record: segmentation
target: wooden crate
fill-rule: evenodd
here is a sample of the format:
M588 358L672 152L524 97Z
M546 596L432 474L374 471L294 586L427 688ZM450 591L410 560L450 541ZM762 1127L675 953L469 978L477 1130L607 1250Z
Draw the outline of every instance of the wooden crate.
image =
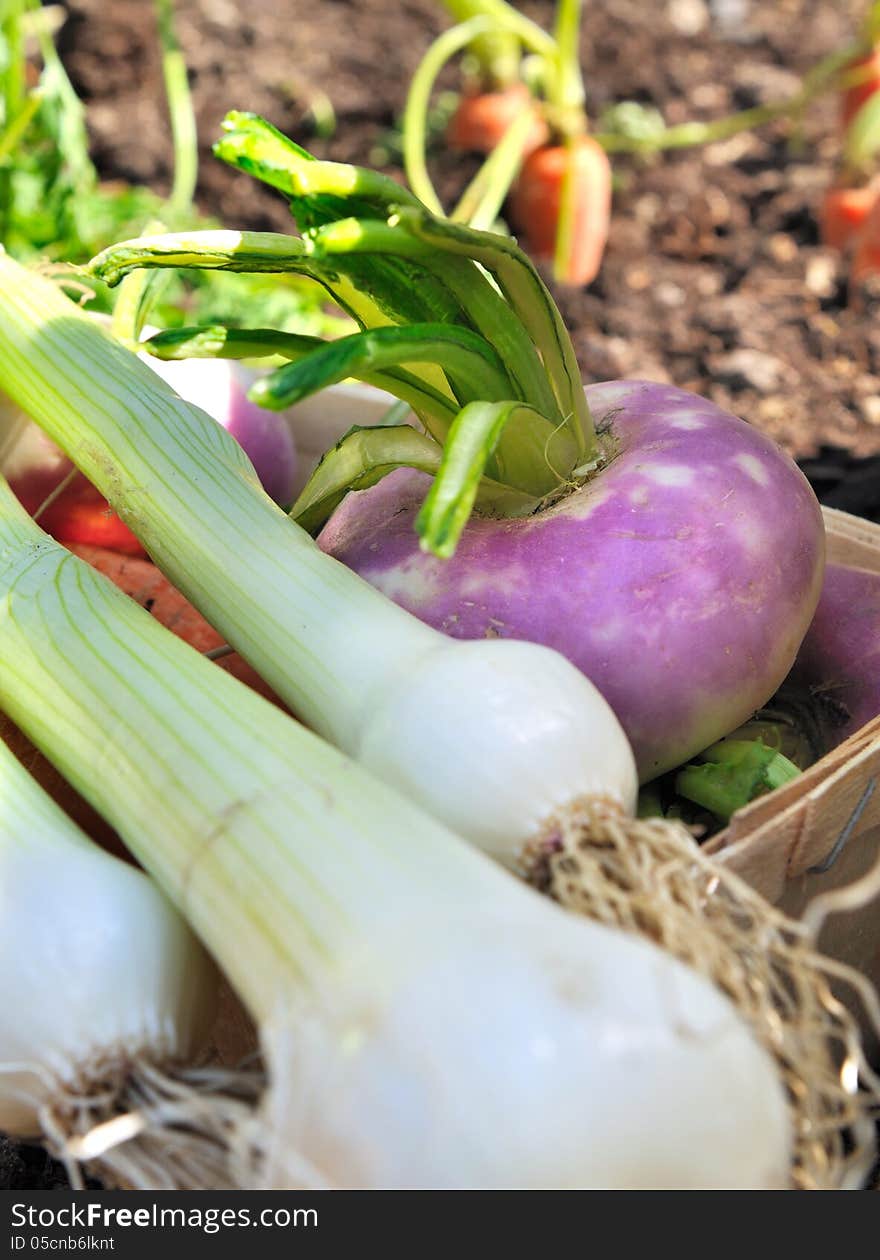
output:
M876 718L794 780L735 814L728 827L710 840L705 848L795 918L817 894L852 883L880 860L880 720ZM831 918L821 936L822 950L857 967L880 988L880 901L874 901L856 912ZM824 509L829 560L880 572L880 526L833 509Z

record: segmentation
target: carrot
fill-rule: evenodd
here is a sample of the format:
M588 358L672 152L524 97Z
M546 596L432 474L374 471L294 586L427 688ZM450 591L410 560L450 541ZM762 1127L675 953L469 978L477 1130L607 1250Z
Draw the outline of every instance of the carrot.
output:
M846 131L863 105L880 87L880 46L867 54L853 60L847 68L847 73L855 80L852 85L841 93L840 106L840 122L842 131Z
M513 222L526 236L529 248L540 261L554 260L563 194L570 154L573 161L573 216L570 251L556 277L561 282L583 285L591 282L599 270L609 230L612 186L611 167L606 153L598 143L589 136L579 136L570 148L563 145L548 145L535 150L526 159L512 192L510 206Z
M548 130L539 113L533 97L526 85L520 82L495 91L471 92L463 94L447 128L446 139L450 147L463 151L488 154L494 150L511 124L523 109L531 109L534 114L534 126L525 143L524 152L529 153L546 141Z
M863 187L831 187L824 194L819 214L820 234L824 245L841 250L851 245L860 231L878 195L876 184Z
M856 246L850 269L850 282L857 285L868 276L874 274L880 274L880 197L876 197L856 239Z
M114 512L98 490L78 471L61 492L43 510L39 511L53 486L44 484L45 479L37 475L16 482L13 487L22 504L31 515L39 514L39 523L46 532L65 544L82 543L105 547L131 556L144 556L144 551L140 543Z

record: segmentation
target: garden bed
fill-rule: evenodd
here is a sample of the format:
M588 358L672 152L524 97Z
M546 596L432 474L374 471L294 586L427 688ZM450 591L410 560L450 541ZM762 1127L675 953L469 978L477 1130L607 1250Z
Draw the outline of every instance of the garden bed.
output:
M667 380L704 394L764 429L806 465L817 489L837 507L871 516L877 473L859 462L880 452L880 337L869 292L848 304L844 268L818 241L816 209L837 157L836 102L822 98L811 107L798 134L782 123L699 150L671 152L648 164L620 158L611 239L600 277L589 289L562 294L561 302L587 380L632 376ZM209 149L228 107L255 109L322 156L380 165L398 175L393 129L412 70L445 19L433 0L412 0L392 6L380 0L327 0L304 11L293 4L247 6L242 0L181 0L179 32L191 75L202 143L199 204L229 225L289 231L290 221L281 199L212 159ZM640 0L595 0L584 23L583 52L589 107L594 116L614 101L631 98L658 106L669 123L717 117L795 93L802 72L851 36L863 7L857 0L781 0L770 6L675 0L653 6L650 24ZM170 147L151 9L135 0L75 0L59 45L74 82L88 103L96 159L104 175L168 186ZM469 163L444 155L433 168L440 191L452 199L470 173ZM336 112L336 131L329 139L316 138L308 106L323 91ZM550 4L520 6L547 23ZM717 15L740 8L744 21L725 25Z

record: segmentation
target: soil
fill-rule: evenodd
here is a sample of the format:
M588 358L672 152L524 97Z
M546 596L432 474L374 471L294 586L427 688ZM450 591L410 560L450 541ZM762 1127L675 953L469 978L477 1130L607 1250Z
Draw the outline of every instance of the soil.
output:
M880 331L874 317L878 291L848 292L845 266L819 243L815 209L838 161L837 102L827 96L813 103L797 128L783 122L702 149L671 152L653 160L617 159L614 222L603 269L594 285L558 295L587 378L629 376L668 380L707 395L763 428L802 462L823 500L875 518L880 510L880 466L864 457L880 455ZM203 148L199 203L229 226L290 230L287 208L278 196L223 166L209 152L224 111L233 107L258 111L319 155L380 166L402 179L394 130L410 75L431 38L447 23L438 0L320 0L307 6L292 0L178 0L178 33L188 62ZM803 73L853 34L864 0L656 0L592 0L582 38L589 110L595 118L611 103L630 98L659 107L668 123L718 117L795 93ZM170 147L152 7L141 0L72 0L60 41L64 61L87 104L96 160L103 174L168 187ZM471 162L437 152L432 167L440 193L450 205L473 169ZM330 139L317 138L309 105L324 93L332 103L337 125ZM546 2L519 5L547 26L553 6Z
M602 271L592 287L558 294L586 378L630 376L667 380L707 395L767 431L801 461L823 501L877 519L880 515L880 326L875 319L880 289L849 292L842 260L819 244L815 210L839 158L835 101L825 97L812 105L797 128L781 123L698 150L672 152L651 161L618 159L612 233ZM289 231L291 223L281 198L213 159L209 148L227 108L254 109L321 156L381 166L401 179L395 128L410 76L432 37L448 23L437 0L178 0L178 31L190 72L203 149L198 198L202 209L234 227ZM793 94L806 70L852 35L866 4L858 0L591 0L582 38L588 109L595 118L608 104L630 98L659 107L668 123L716 117ZM171 150L152 6L144 0L71 0L58 44L75 87L86 102L94 155L102 175L168 188ZM63 1184L63 1176L34 1151L11 1148L0 1140L0 1189ZM431 166L441 194L449 205L474 168L471 162L436 152ZM310 106L331 101L337 126L329 139L317 137ZM553 5L544 2L518 6L547 25Z

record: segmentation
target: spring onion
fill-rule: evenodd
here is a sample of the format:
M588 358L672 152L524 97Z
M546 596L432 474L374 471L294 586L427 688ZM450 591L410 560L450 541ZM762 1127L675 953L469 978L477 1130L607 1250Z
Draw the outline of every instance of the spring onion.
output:
M0 704L116 829L201 935L258 1021L273 1083L264 1118L268 1184L374 1187L784 1186L791 1136L784 1093L772 1062L722 993L651 943L569 914L470 848L438 823L170 634L102 577L43 533L0 480Z
M177 1091L175 1115L181 1119L183 1082L179 1069L204 1046L215 1012L218 977L206 953L172 905L145 874L94 845L41 788L0 739L0 1127L9 1134L50 1141L77 1181L74 1158L103 1155L103 1174L124 1171L129 1185L145 1180L154 1188L200 1188L173 1166L180 1151L167 1127L164 1131L166 1155L162 1176L157 1180L147 1152L118 1151L114 1142L98 1143L81 1129L127 1117L130 1132L139 1135L149 1128L143 1115L133 1114L147 1095L161 1092L164 1081ZM212 1148L196 1141L195 1110L188 1115L185 1170ZM215 1160L206 1184L222 1174Z

